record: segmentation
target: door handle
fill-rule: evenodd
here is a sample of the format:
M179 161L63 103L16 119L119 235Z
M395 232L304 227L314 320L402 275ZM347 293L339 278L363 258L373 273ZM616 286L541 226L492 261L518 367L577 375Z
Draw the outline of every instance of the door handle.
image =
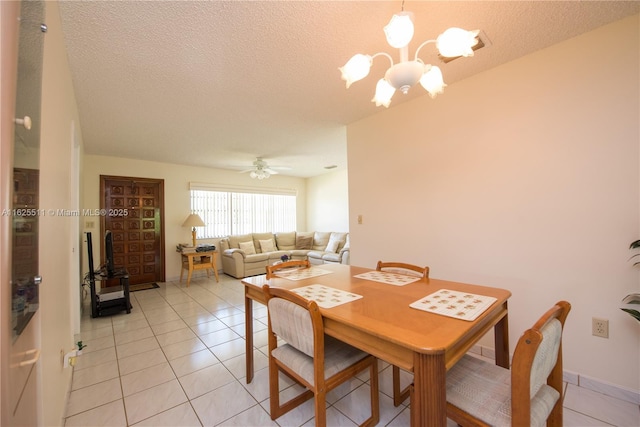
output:
M30 355L35 355L30 359L26 360L19 363L19 367L22 367L34 364L38 361L40 354L41 350L39 349L30 349L32 350L28 350L25 352L25 356Z
M38 285L41 284L42 280L42 276L38 275L36 276L34 276L33 279L34 284Z
M21 125L27 130L31 130L32 126L32 119L28 116L24 116L24 118L15 118L14 121L16 124Z

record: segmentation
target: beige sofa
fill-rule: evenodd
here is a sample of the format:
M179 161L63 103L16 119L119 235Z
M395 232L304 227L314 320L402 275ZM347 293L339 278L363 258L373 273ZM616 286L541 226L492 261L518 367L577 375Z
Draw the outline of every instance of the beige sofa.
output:
M224 273L236 278L242 278L265 273L265 267L281 260L282 255L286 255L293 259L303 260L308 259L311 264L338 263L349 264L349 233L331 232L281 232L279 233L255 233L229 236L220 240L219 247L222 268Z

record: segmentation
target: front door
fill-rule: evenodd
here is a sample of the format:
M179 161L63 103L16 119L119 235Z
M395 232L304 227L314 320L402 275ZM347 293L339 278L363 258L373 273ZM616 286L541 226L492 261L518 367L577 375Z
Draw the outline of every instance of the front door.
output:
M100 175L101 205L101 236L108 230L112 231L114 262L115 267L124 267L128 270L131 285L152 282L165 281L164 251L164 181L160 179L138 178ZM102 264L105 260L104 239L101 243Z

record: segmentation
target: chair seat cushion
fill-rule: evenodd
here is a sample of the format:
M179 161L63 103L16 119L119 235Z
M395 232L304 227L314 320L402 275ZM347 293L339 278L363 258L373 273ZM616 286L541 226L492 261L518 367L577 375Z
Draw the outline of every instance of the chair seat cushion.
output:
M329 378L344 369L368 356L368 354L345 343L326 335L325 336L325 378ZM289 345L290 344L284 344L279 346L272 351L272 356L290 368L312 385L314 385L314 365L313 358Z
M466 355L447 372L447 402L493 426L511 426L511 371L469 355ZM545 426L547 418L560 396L558 392L545 384L539 390L531 402L531 426Z

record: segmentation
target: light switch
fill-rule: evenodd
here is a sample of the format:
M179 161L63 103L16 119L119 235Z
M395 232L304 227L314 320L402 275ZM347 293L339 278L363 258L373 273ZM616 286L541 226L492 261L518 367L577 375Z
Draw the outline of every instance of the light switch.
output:
M358 215L357 218L357 223L361 225L362 223L363 225L363 217L362 215Z

